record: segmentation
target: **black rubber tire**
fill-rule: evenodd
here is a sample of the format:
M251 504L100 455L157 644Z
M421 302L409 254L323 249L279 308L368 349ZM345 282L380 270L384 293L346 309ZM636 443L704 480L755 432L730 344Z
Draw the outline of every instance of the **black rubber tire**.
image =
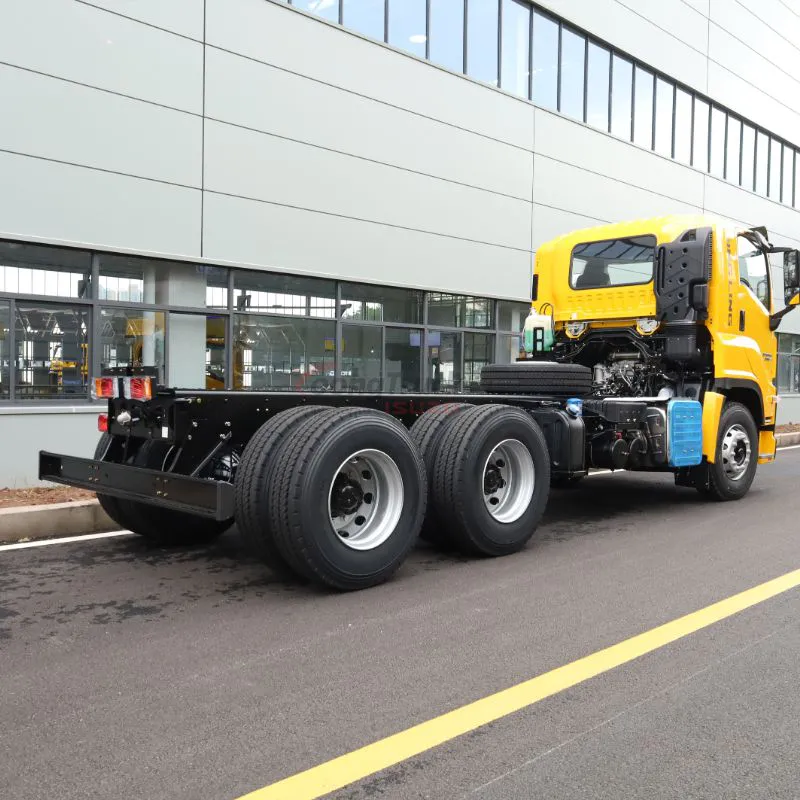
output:
M100 505L104 512L122 529L129 530L131 522L125 511L124 501L112 496L98 493L97 498ZM107 433L103 433L100 438L97 445L93 456L94 460L104 460L104 457L112 440L112 436Z
M522 394L545 395L564 397L582 397L590 394L592 389L592 369L581 365L555 362L531 361L488 365L482 368L480 384L483 391L492 394Z
M745 496L751 487L757 470L758 450L758 429L749 410L744 405L737 403L725 403L720 419L715 464L703 464L695 474L695 487L703 497L720 502L738 500ZM725 473L722 450L724 438L728 430L735 424L741 425L748 435L750 446L750 462L746 471L741 478L735 481L730 479Z
M523 548L534 534L547 504L550 487L550 458L545 438L539 426L530 415L518 408L494 404L475 407L462 414L444 431L436 458L430 485L431 499L439 519L447 521L449 533L465 553L489 556L501 556L516 552ZM483 468L492 450L502 441L510 438L519 440L526 446L532 457L535 471L534 491L527 508L518 519L510 523L500 523L489 514L483 499Z
M418 450L404 426L386 413L362 408L327 409L299 425L291 440L284 441L276 453L273 477L269 489L270 527L283 557L298 573L319 584L342 591L358 590L384 582L400 567L417 539L426 509L427 485L424 463ZM329 488L338 468L348 456L362 449L378 449L391 456L401 473L404 491L404 500L399 520L388 539L373 549L361 551L350 548L337 536L331 523L329 504Z
M425 412L414 422L409 431L411 437L419 449L425 465L427 475L432 476L436 456L443 432L460 414L475 406L465 403L445 403L434 407ZM453 542L448 533L447 526L438 519L434 505L429 503L420 534L420 538L443 547L453 546Z
M297 571L286 561L274 540L274 536L269 524L268 495L277 454L282 443L294 435L296 430L304 421L326 410L324 406L302 406L281 412L272 417L257 430L245 448L238 466L234 484L236 522L244 540L251 550L274 571L283 576L298 576Z

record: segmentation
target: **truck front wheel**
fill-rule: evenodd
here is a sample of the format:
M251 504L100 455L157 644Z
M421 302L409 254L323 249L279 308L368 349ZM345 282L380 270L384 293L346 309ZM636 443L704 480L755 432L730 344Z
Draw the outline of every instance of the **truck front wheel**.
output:
M756 473L758 457L758 431L752 416L746 407L738 403L727 403L724 408L720 420L715 462L698 468L694 484L702 496L719 501L737 500L743 497L749 490Z

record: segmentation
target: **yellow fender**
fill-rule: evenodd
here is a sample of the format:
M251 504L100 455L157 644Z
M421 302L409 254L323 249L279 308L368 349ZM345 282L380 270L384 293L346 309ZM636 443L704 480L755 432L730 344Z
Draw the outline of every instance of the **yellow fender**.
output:
M725 399L725 395L711 391L706 391L703 399L702 422L702 434L703 454L709 463L715 463L718 437L719 423Z

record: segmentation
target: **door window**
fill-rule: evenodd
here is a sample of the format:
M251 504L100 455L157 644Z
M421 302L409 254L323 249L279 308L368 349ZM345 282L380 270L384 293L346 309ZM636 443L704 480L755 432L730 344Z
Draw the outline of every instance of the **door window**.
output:
M744 236L738 236L738 253L740 282L749 288L766 309L770 309L770 290L767 258L761 247L754 243Z

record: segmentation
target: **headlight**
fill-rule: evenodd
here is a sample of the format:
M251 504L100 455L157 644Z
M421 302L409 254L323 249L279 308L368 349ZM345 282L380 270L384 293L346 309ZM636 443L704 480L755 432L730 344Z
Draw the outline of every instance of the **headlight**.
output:
M651 318L641 318L636 320L636 328L638 333L645 336L651 335L653 333L658 329L660 323L657 319Z
M578 338L584 333L587 327L587 322L572 322L567 322L565 326L566 333L569 338Z

